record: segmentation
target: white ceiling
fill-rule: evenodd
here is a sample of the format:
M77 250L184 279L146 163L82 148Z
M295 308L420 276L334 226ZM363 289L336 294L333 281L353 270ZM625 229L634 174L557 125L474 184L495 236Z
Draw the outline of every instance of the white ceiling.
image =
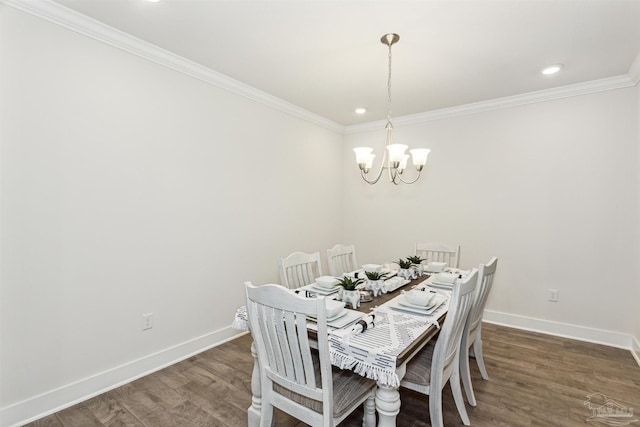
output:
M161 0L157 3L141 0L56 0L61 4L93 18L340 124L350 125L383 119L386 115L387 48L378 41L384 33L397 32L402 39L393 48L393 117L402 116L626 74L640 51L640 0L464 1L364 1L292 0L288 1L188 0ZM555 76L542 76L539 71L544 65L565 63L563 71ZM354 109L361 106L369 109L365 116L355 115Z

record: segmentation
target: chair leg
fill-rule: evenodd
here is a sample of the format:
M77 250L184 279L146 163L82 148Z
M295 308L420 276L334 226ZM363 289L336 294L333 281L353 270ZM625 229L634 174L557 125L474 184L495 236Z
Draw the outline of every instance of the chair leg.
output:
M485 365L483 357L482 346L482 341L480 336L478 336L473 345L473 347L475 358L481 373L482 378L485 380L489 379L487 371Z
M442 388L436 387L429 395L429 406L431 427L444 427L443 419L442 404Z
M274 406L270 403L266 403L263 401L261 410L261 414L260 427L272 427L274 419L273 414L274 416Z
M471 406L476 406L476 401L475 396L473 390L470 371L469 358L469 348L464 344L460 349L460 373L461 379L467 398L467 400Z
M466 427L470 425L470 421L467 413L461 388L459 372L454 372L450 379L450 383L455 403L463 423Z
M364 403L363 407L364 411L363 422L363 427L375 427L376 423L375 408L375 395L376 393L374 389L370 395Z

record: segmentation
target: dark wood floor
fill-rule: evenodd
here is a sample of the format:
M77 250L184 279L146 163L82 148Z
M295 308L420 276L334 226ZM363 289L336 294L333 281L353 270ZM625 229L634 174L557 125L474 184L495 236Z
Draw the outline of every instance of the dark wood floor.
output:
M467 406L472 426L547 426L551 427L597 425L586 422L593 412L583 404L589 394L599 391L627 408L640 409L640 369L629 351L488 324L483 325L485 360L490 377L489 382L481 379L476 365L472 363L473 379L478 405L474 408ZM186 427L197 426L246 426L247 408L250 404L250 378L253 362L249 351L250 337L246 335L114 390L27 425L75 427L108 426ZM421 427L430 426L427 397L402 389L402 409L397 421L399 427ZM446 426L462 426L448 385L444 392L444 418ZM302 426L306 425L278 412L276 426ZM353 427L361 425L361 413L355 413L340 425ZM639 420L630 426L640 425Z

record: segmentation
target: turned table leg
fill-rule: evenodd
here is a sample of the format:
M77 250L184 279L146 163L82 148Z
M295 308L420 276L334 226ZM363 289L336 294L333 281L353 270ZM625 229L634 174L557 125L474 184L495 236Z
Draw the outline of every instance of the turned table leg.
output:
M252 403L248 410L248 427L259 427L261 414L261 383L259 365L255 343L256 342L252 342L251 347L251 353L254 359L254 363L251 382L252 398Z
M378 415L378 427L396 427L396 417L400 410L401 404L399 391L399 387L391 387L378 383L375 402ZM403 378L406 371L406 366L402 365L395 370L400 380Z

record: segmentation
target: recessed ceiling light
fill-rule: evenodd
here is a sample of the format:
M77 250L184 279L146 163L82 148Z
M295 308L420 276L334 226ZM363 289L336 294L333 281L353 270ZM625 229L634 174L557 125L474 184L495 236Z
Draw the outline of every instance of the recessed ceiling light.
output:
M359 107L360 108L356 108L355 111L356 114L365 114L367 110L365 108Z
M562 64L555 64L550 66L546 67L541 70L542 74L547 75L549 75L554 74L558 72L562 69L564 65Z
M159 0L148 0L149 2L153 2L153 3L161 1Z

